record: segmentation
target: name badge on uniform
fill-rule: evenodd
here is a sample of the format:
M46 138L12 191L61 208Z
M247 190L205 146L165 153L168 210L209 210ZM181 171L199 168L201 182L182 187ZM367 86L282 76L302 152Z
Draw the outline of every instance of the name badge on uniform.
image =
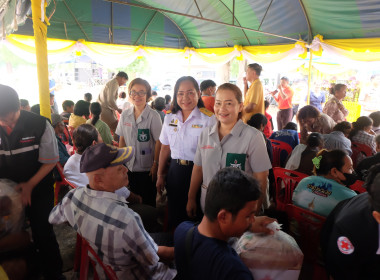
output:
M138 129L138 139L136 139L140 142L148 142L150 139L150 134L149 129Z
M192 128L201 128L204 126L201 124L194 124L193 123Z
M245 154L227 153L226 160L226 167L234 167L242 170L245 171L245 163L247 155Z
M169 126L172 126L177 127L178 119L172 119L172 120L169 124Z

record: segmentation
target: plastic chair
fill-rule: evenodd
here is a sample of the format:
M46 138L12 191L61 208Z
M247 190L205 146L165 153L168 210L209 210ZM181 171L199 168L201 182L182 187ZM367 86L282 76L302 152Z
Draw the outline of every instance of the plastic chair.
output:
M64 178L64 182L72 188L75 189L78 187L72 183L71 182L66 179L68 178Z
M270 140L272 144L273 154L273 161L272 166L275 167L284 167L287 156L292 152L292 147L288 144L282 141L272 139L268 139ZM286 151L286 155L285 153Z
M285 211L285 206L292 203L292 198L293 192L296 187L300 181L304 178L308 177L308 175L303 173L298 172L279 167L273 168L275 180L275 191L276 209L280 211Z
M350 188L350 189L360 194L361 193L367 192L367 190L363 187L364 181L358 180L352 185L348 187Z
M304 255L303 269L308 266L310 268L300 272L305 274L303 279L322 280L328 280L329 278L324 266L322 259L322 255L320 247L320 236L321 230L326 220L326 218L310 211L288 203L285 208L289 222L289 234L294 237L301 249Z
M358 163L364 158L367 157L372 156L372 149L368 146L365 144L354 142L351 143L352 155L351 157L353 162L353 167L356 168Z
M93 249L85 239L79 236L81 239L81 249L80 256L81 254L80 269L80 280L87 280L88 278L89 264L91 263L93 269L94 275L93 279L100 279L98 273L97 275L96 266L96 262L102 268L104 272L107 277L107 279L113 280L117 280L118 279L115 272L113 270L109 265L105 265Z
M289 222L289 232L296 240L301 249L304 254L305 259L309 261L316 261L319 257L319 247L320 233L323 226L326 220L326 218L308 210L291 204L286 204L285 210L288 216Z

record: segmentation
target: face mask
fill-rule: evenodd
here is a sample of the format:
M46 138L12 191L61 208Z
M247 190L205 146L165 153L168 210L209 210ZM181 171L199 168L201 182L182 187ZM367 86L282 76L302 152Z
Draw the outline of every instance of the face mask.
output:
M350 173L342 173L346 179L345 180L341 180L342 184L343 184L348 187L349 186L350 186L356 182L357 179L358 181L358 175L357 177L356 173L348 174Z

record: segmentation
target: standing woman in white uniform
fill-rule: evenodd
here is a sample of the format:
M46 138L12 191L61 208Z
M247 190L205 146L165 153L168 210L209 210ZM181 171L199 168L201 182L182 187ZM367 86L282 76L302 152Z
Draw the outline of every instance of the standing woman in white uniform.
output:
M262 194L266 194L268 171L271 167L263 135L260 131L247 125L241 120L243 107L241 90L236 86L230 83L226 83L218 87L215 99L214 109L217 120L216 124L204 130L200 136L194 161L194 165L192 173L190 188L188 196L187 211L188 216L192 218L195 216L197 205L196 196L201 186L201 206L203 211L208 185L214 175L222 168L232 166L240 169L250 174L259 181L262 190ZM258 210L260 210L262 202L262 196L258 204Z
M141 196L144 203L156 207L156 183L158 164L158 160L161 146L159 138L161 132L162 124L160 116L157 112L147 105L147 102L151 96L151 87L147 81L140 78L137 78L129 83L129 95L133 106L122 113L115 133L120 136L119 147L131 146L135 147L135 155L127 164L130 189L133 192Z
M184 76L177 81L175 86L172 106L172 110L167 112L164 122L160 137L160 141L162 145L159 160L159 164L157 184L157 191L162 192L166 184L168 200L169 227L175 227L183 221L187 220L186 206L194 158L199 136L206 127L211 126L216 123L214 114L206 109L202 101L198 84L194 78L190 76ZM165 174L167 163L171 155L171 159L168 172Z

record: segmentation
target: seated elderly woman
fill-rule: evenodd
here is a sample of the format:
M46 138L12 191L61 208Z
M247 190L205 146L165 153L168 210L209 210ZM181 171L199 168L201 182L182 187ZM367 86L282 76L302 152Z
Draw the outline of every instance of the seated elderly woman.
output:
M313 132L309 135L307 139L306 144L300 144L295 147L287 161L285 168L289 170L293 170L310 175L314 174L313 173L314 167L312 160L322 148L324 142L321 134Z
M333 127L336 125L333 119L324 113L320 113L316 107L308 105L300 109L297 115L297 119L300 125L300 131L301 137L300 142L305 145L308 134L312 132L317 132L323 134L328 134L333 131Z
M301 180L294 191L292 200L294 205L304 208L323 216L328 216L328 215L340 201L356 196L355 192L346 187L350 185L353 178L352 174L353 170L352 161L350 157L342 150L335 150L331 151L323 150L318 153L318 156L313 159L315 167L315 172L316 176L307 177Z

